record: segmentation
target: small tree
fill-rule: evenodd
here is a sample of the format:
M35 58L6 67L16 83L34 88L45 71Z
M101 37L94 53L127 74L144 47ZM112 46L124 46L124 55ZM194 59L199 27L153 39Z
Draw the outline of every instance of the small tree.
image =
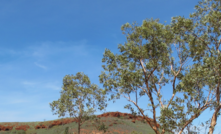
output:
M105 102L105 92L101 89L98 88L97 85L93 84L91 86L88 76L83 74L83 73L78 72L75 76L71 75L66 75L63 80L63 85L60 99L57 100L59 101L54 101L51 103L49 103L52 108L52 112L53 110L54 112L55 108L59 110L54 114L59 114L59 117L64 116L65 116L65 112L67 112L68 111L70 116L75 116L78 121L78 134L80 134L80 128L83 123L87 120L90 119L92 114L97 110L94 110L95 106L99 106L98 109L101 110L106 109L104 108L108 106ZM87 101L87 102L85 106L84 103ZM86 111L85 107L86 105L87 109ZM85 87L82 86L85 85Z

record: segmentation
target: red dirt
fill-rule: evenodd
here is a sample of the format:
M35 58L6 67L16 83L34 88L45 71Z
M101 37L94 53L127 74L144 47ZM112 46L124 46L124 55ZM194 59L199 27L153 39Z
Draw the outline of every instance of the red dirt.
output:
M74 122L78 122L77 121L76 119L63 119L63 122L61 119L57 121L55 121L41 122L33 128L38 129L48 129L54 126L63 125L61 124L66 124ZM122 116L126 119L132 119L132 122L135 123L137 119L139 121L144 119L144 117L140 116L133 116L132 114L117 112L107 112L109 113L100 114L102 115L97 115L97 117L118 117ZM3 124L4 125L0 124L0 131L9 131L13 129L15 127L16 130L25 130L25 131L31 127L27 125L19 125L18 127L18 123L5 123ZM125 129L124 132L119 130L118 130L112 130L111 132L125 133ZM81 134L85 134L88 133L89 130L82 129L81 131L84 132ZM153 119L149 118L148 118L152 123ZM94 133L98 131L96 131L92 133L96 134ZM160 126L158 123L157 126ZM95 133L98 134L100 133Z

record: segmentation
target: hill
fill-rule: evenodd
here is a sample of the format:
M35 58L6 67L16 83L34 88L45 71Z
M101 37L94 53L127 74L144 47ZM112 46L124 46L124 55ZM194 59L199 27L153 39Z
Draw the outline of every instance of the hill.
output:
M96 116L101 120L101 122L97 122L94 124L92 124L91 120L86 121L81 127L81 134L104 134L104 132L104 131L96 129L96 127L100 126L102 123L106 126L108 127L106 132L105 133L106 134L130 134L134 131L138 132L142 134L155 134L155 133L151 128L144 120L142 116L132 116L134 115L128 113L114 112L109 112L102 114ZM73 118L62 118L64 119L60 119L42 122L12 122L8 123L1 122L0 125L0 134L64 134L66 129L68 128L68 134L77 134L77 120ZM152 121L151 117L149 120ZM165 133L168 134L170 133Z

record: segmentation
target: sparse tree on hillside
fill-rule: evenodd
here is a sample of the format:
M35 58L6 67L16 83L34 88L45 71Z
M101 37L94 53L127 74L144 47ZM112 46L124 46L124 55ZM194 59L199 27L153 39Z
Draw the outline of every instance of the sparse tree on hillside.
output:
M186 48L185 43L194 44L195 36L190 34L197 25L194 25L192 20L179 17L177 17L177 23L174 18L171 25L165 26L157 22L160 20L144 20L142 26L138 27L133 22L133 27L128 23L122 26L123 35L127 30L127 42L124 47L121 43L118 47L120 49L121 55L114 55L110 50L106 49L103 57L102 62L106 62L107 66L103 65L102 66L104 70L109 72L108 76L103 70L99 78L107 93L112 93L109 100L118 99L122 96L134 105L150 125L150 127L154 130L156 134L160 134L160 129L162 129L161 134L180 128L179 134L181 134L185 128L205 110L210 107L212 98L209 99L210 94L203 97L204 76L208 73L207 70L201 67L197 64L193 66L193 68L188 67L184 68L184 66L191 57L191 56L195 56L188 53L192 52ZM145 95L149 98L146 103L150 102L151 109L150 109L153 114L153 124L148 120L144 114L145 110L140 107L137 100L139 99L136 94L136 99L134 102L129 94L139 91L140 97ZM162 87L163 86L170 81L172 85L172 94L170 99L166 104L161 100L162 96L160 92ZM179 68L174 61L174 57L170 57L172 49L171 48L173 43L178 44L179 48L177 48L179 59ZM159 105L161 115L156 118L156 109ZM184 97L184 100L174 95L178 92L182 93ZM125 108L129 109L133 112L135 112L129 103ZM189 119L185 118L185 114L192 115ZM166 79L163 75L167 75L173 79ZM181 80L176 86L175 84L176 80ZM154 100L153 95L156 94L157 101ZM187 111L184 112L185 105L180 104L186 104ZM200 48L196 48L192 51L197 51ZM158 122L161 126L160 127L156 126ZM158 84L160 88L156 88ZM185 70L186 74L183 74Z
M87 120L92 117L94 118L94 116L90 116L96 111L95 109L97 106L99 110L104 110L107 106L106 102L106 98L104 90L98 88L97 85L93 84L91 85L90 81L87 75L85 75L82 73L78 72L75 76L71 75L66 75L63 80L63 85L61 93L61 98L57 100L59 101L54 101L51 103L49 103L52 108L52 112L53 110L54 112L55 108L59 110L54 114L59 114L59 117L64 116L65 116L65 112L67 112L68 111L70 116L75 116L78 120L78 134L80 134L80 128L83 123ZM85 106L86 99L87 101L86 105ZM87 111L86 109L85 107L87 107Z

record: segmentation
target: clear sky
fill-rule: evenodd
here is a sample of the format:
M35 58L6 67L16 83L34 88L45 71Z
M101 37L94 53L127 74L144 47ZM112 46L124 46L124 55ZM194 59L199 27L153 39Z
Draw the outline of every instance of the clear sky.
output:
M37 1L19 0L15 1L1 0L0 3L0 93L0 108L1 106L0 115L1 115L0 122L28 122L58 119L58 115L53 115L49 103L59 99L62 85L63 77L68 74L74 75L78 72L83 72L88 75L92 83L96 84L103 89L103 85L99 83L99 76L103 70L102 65L105 64L101 62L105 48L109 49L115 54L120 54L118 48L118 44L124 44L126 37L122 33L121 26L127 22L131 23L135 21L141 26L143 20L152 18L155 19L159 18L161 23L167 20L166 24L171 24L171 17L182 16L189 19L189 14L195 11L194 7L200 0L86 0L45 0ZM130 113L130 111L122 107L129 103L124 97L114 103L110 101L106 111L117 111ZM208 110L202 113L199 118L192 123L197 126L200 121L205 121L212 117L213 111ZM167 100L171 97L172 93L171 83L162 88L163 97ZM147 109L148 100L147 96L142 98L138 103L143 109ZM221 121L219 117L214 134L220 131ZM174 54L177 58L176 51L173 46ZM147 113L152 119L152 114L148 111ZM94 114L100 114L99 111Z

